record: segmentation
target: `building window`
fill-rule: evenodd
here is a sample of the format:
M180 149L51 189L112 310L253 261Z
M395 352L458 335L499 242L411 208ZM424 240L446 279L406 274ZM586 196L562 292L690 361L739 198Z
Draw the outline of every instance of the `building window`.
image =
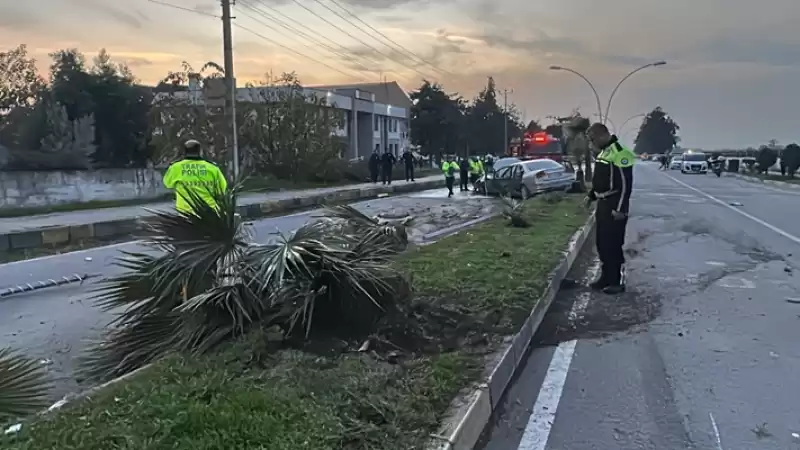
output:
M379 125L379 120L380 120L379 116L375 115L374 118L374 131L378 131L380 130Z

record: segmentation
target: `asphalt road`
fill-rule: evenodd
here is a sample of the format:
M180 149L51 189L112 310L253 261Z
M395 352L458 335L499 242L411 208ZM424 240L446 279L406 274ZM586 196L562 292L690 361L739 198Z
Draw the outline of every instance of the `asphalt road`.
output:
M37 358L48 367L54 386L52 393L54 400L83 388L74 375L78 357L86 347L87 341L100 335L103 329L113 316L96 308L91 299L93 289L102 278L97 278L80 285L71 285L16 295L0 300L0 348L11 347L32 358ZM415 217L409 232L412 241L430 232L483 216L490 212L494 205L484 197L462 194L447 200L445 190L441 189L393 197L388 197L355 203L356 208L369 215L389 214L398 215L409 214ZM0 265L0 290L6 287L77 274L101 274L104 278L121 272L113 263L121 250L141 251L147 248L135 243L125 243ZM290 233L312 219L318 212L311 211L285 216L266 219L254 222L251 228L255 242L266 243L275 238L275 232Z
M792 275L800 262L800 204L796 193L735 178L659 172L654 164L642 163L636 169L632 214L627 233L628 292L617 297L593 293L583 286L562 290L535 339L535 344L478 447L484 450L578 450L645 449L774 450L800 449L800 399L796 383L800 368L800 348L797 344L800 316L800 280ZM582 282L591 279L598 266L592 248L587 248L570 276Z

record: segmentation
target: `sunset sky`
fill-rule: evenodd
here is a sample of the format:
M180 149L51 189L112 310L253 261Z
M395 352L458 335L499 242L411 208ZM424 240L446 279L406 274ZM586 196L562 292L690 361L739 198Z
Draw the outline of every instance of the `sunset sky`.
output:
M609 116L617 125L660 104L681 126L685 147L719 148L756 146L774 138L784 143L800 140L800 34L795 27L800 20L799 0L771 0L764 2L737 0L493 0L335 0L367 23L437 67L443 74L427 66L414 67L409 57L397 54L363 31L375 34L328 0L239 0L234 10L235 23L324 63L313 62L241 29L234 29L236 73L239 83L261 79L269 72L296 71L306 84L396 80L408 91L418 86L423 75L442 84L446 90L471 98L483 87L487 76L494 76L499 88L514 90L508 97L530 120L566 114L578 106L585 115L597 111L590 87L573 74L547 70L551 64L577 69L594 82L604 104L617 81L636 66L663 58L669 65L641 72L626 82L615 99ZM76 47L90 56L105 47L115 60L127 63L144 83L154 83L185 60L197 67L210 60L222 63L221 25L218 0L163 0L195 12L188 12L142 0L3 0L0 4L0 40L7 49L24 42L45 71L49 62L47 54L58 49ZM351 52L348 60L269 21L264 15L276 16L271 7L303 25L280 19L336 50L346 47ZM302 4L359 39L354 39L297 5ZM632 120L622 131L623 140L631 141L638 123ZM351 24L322 7L322 3L340 12Z

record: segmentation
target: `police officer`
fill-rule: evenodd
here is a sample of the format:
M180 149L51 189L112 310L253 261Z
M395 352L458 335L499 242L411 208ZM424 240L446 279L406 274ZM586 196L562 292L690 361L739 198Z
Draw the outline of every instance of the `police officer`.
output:
M388 150L386 150L381 158L381 171L382 183L385 185L390 185L392 181L393 172L393 168L397 161L397 159L393 153Z
M448 198L452 197L454 194L453 190L454 186L455 176L459 169L459 165L454 161L454 157L451 155L447 155L447 160L443 162L442 167L441 167L445 177L446 182L446 186L448 190Z
M596 219L596 243L598 255L601 262L601 273L598 279L591 283L592 288L610 294L622 293L625 288L624 283L623 266L625 262L623 248L633 182L633 169L635 154L629 149L619 143L617 137L610 134L608 128L600 123L594 123L587 131L588 137L600 152L596 159L591 190L586 198L587 203L597 200Z
M377 183L380 170L380 162L381 158L376 149L371 155L368 161L368 166L370 174L370 179L373 183Z
M476 157L472 157L469 164L470 168L470 182L473 186L473 190L477 191L475 185L480 178L483 172L483 165L481 161Z
M406 149L402 155L401 159L403 160L405 167L405 177L407 182L410 181L412 182L415 181L414 176L414 169L415 159L414 155L410 149Z
M190 199L194 196L200 199L213 208L217 208L215 197L227 190L227 183L223 173L216 165L202 158L202 145L196 140L192 139L185 142L183 150L184 158L172 164L167 170L163 179L163 183L166 188L176 191L176 210L182 213L194 213Z
M460 192L469 192L469 180L470 162L466 157L462 157L459 163L460 187Z

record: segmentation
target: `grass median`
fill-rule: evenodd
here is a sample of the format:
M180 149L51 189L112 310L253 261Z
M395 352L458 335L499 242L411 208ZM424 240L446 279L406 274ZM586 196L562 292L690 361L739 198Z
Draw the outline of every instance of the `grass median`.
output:
M308 342L304 348L285 348L271 330L261 330L202 357L173 356L87 400L81 401L56 414L25 425L17 436L0 437L0 447L15 450L92 450L127 449L218 450L222 449L317 450L352 449L395 450L424 448L454 395L477 380L486 354L519 327L547 284L547 276L559 261L571 236L587 219L579 195L528 201L524 213L533 226L526 228L510 228L505 219L497 218L427 246L411 249L400 258L399 267L411 273L414 294L409 314L412 323L425 330L423 343L402 339L407 335L392 322L383 323L368 347L359 342Z

